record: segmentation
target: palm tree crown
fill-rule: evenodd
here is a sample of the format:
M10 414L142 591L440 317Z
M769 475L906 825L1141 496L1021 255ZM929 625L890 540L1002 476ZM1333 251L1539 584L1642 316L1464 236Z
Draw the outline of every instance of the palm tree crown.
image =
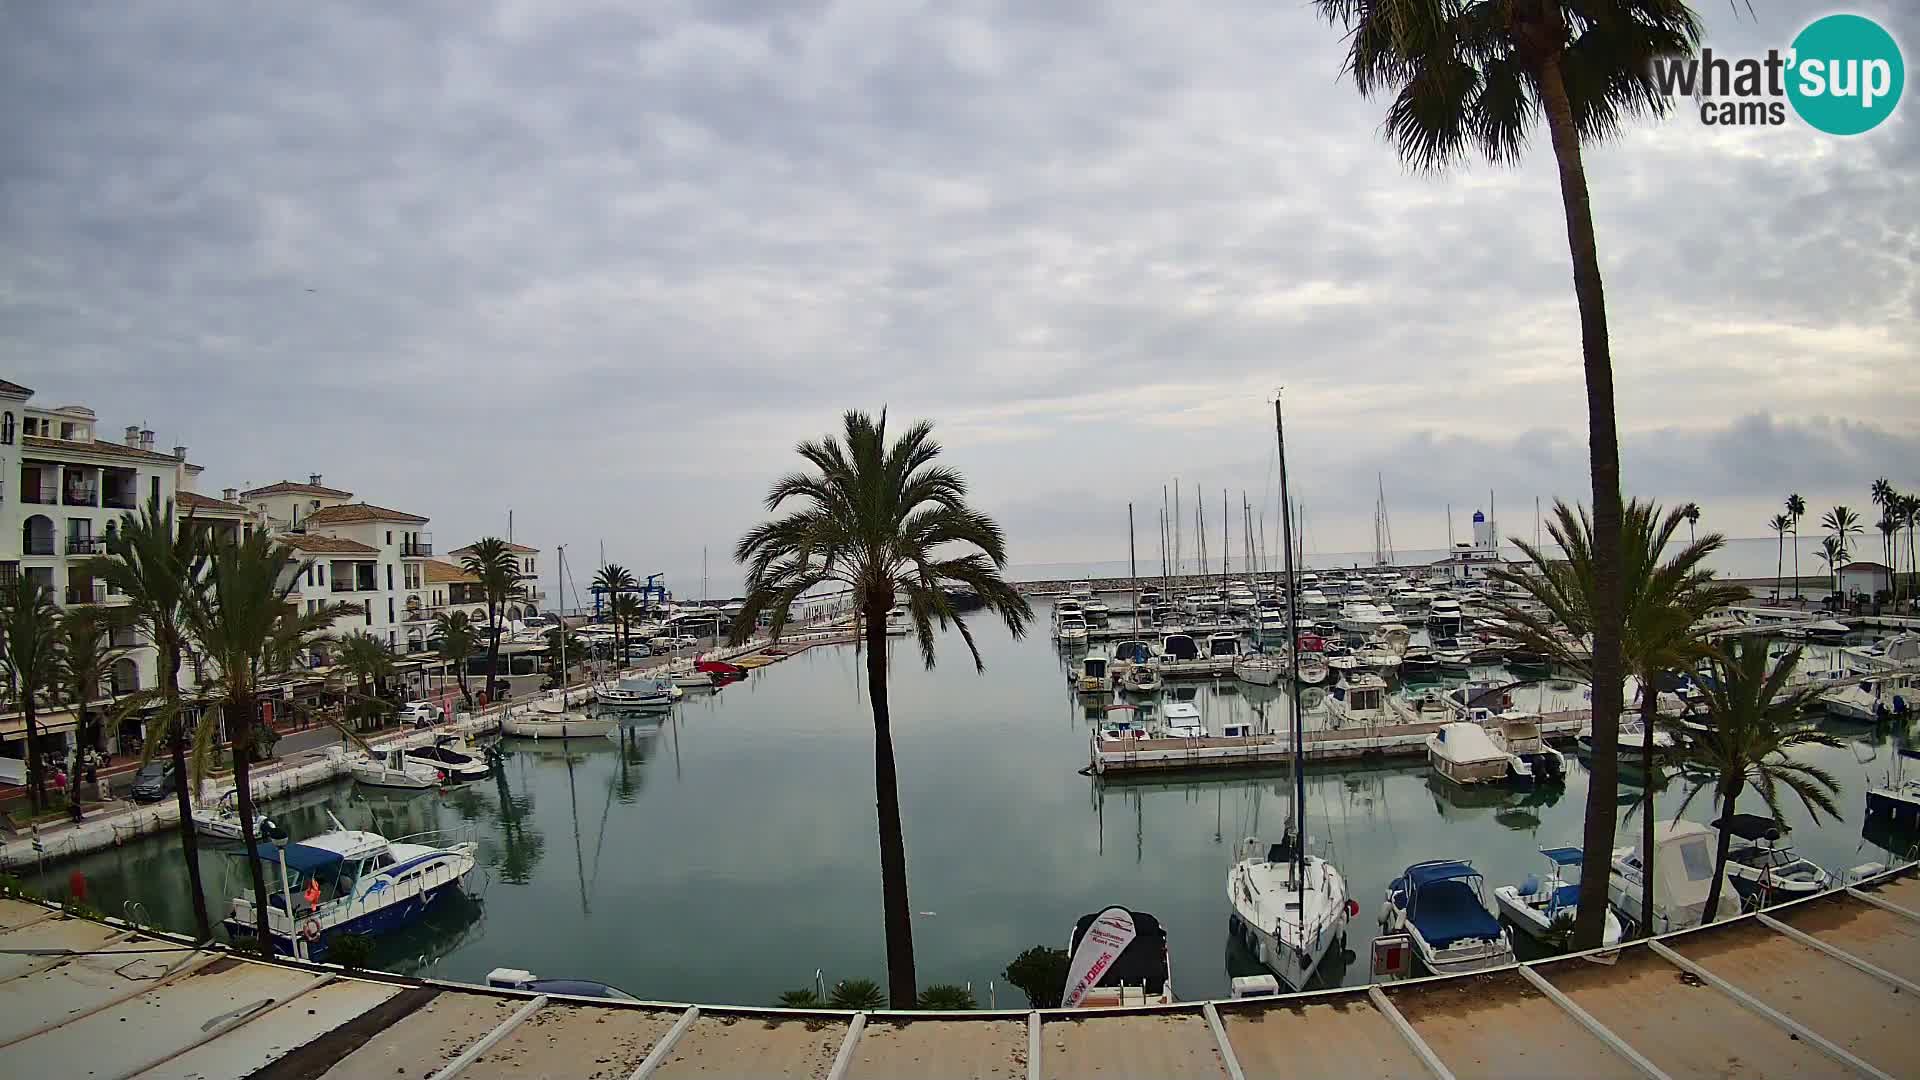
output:
M26 573L15 573L0 589L0 669L8 678L10 690L23 715L27 738L29 786L33 807L40 810L45 803L44 778L38 745L37 708L43 696L55 688L59 671L57 644L57 613L48 588Z
M438 650L442 660L454 665L457 681L468 709L472 709L472 700L467 681L467 666L474 650L477 634L469 616L465 611L441 612L435 616L433 634L440 642Z
M486 537L472 544L461 560L465 572L475 578L486 600L488 644L488 697L493 698L493 684L499 677L497 670L500 637L502 633L501 613L508 600L519 595L521 578L518 561L507 542L497 537Z

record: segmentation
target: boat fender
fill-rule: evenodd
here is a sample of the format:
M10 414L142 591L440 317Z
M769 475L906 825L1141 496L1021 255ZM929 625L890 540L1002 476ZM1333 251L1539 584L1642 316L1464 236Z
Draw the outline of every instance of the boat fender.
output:
M1502 702L1503 708L1510 708L1513 704L1513 700L1511 694L1502 694Z
M1378 923L1384 928L1390 924L1392 914L1394 909L1390 901L1383 901L1378 917Z
M1360 911L1360 906L1356 900L1348 898L1346 905L1346 912L1349 919L1356 917Z
M321 928L317 919L310 919L300 928L300 933L303 940L310 944L315 942L321 937Z

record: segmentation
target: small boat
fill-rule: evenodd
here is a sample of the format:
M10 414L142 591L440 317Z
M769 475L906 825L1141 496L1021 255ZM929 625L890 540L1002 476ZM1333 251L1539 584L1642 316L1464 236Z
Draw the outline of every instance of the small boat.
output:
M1124 689L1127 693L1144 696L1153 694L1160 690L1164 682L1156 665L1145 663L1131 665L1125 674Z
M1441 664L1428 646L1413 645L1407 647L1400 657L1399 669L1402 677L1409 680L1428 679L1436 677L1440 674Z
M884 627L884 631L887 636L904 636L912 632L913 628L911 621L905 608L897 605L889 610Z
M550 713L537 710L511 710L500 718L500 733L506 736L537 739L602 738L620 725L616 716L590 716L576 712Z
M1389 722L1390 712L1386 700L1386 682L1377 675L1359 674L1350 678L1341 692L1329 697L1327 707L1334 727L1351 727L1374 726Z
M1104 622L1109 618L1111 609L1107 603L1096 598L1090 598L1082 604L1084 617L1091 622Z
M1298 851L1291 830L1282 842L1264 847L1256 837L1243 842L1243 857L1228 870L1227 889L1233 913L1229 927L1252 955L1292 989L1304 989L1330 951L1346 939L1347 924L1358 911L1358 904L1348 896L1344 878L1330 861Z
M1100 653L1090 653L1081 658L1079 669L1072 678L1076 692L1083 694L1102 694L1110 692L1113 688L1112 676L1109 671L1112 658Z
M433 765L413 760L404 749L396 748L353 756L348 762L349 772L355 782L367 787L418 790L434 788L450 780L445 771Z
M492 775L493 769L482 752L457 735L444 734L437 737L432 745L407 748L404 753L411 760L439 770L446 775L450 782L463 783L486 779Z
M1172 738L1202 738L1208 735L1197 707L1189 702L1174 702L1166 705L1162 714L1163 737Z
M1241 681L1260 686L1276 686L1289 672L1291 665L1290 659L1283 655L1266 655L1249 653L1236 658L1234 665L1234 676Z
M1724 877L1716 912L1706 912L1706 901L1713 876L1716 840L1715 830L1694 821L1655 822L1653 871L1654 933L1663 934L1738 915L1740 908L1740 895L1728 876ZM1643 867L1647 864L1646 854L1636 845L1613 850L1608 899L1628 927L1638 931Z
M681 688L709 688L715 686L717 681L715 674L709 671L705 671L690 663L676 662L669 670L668 676L673 686Z
M1416 959L1428 973L1436 975L1462 974L1512 965L1515 961L1511 939L1484 898L1484 877L1466 860L1432 860L1412 865L1388 885L1379 921L1387 933L1404 932L1410 936Z
M1785 829L1769 817L1752 814L1736 814L1714 821L1713 826L1725 828L1744 842L1730 846L1726 873L1743 896L1767 905L1828 890L1835 885L1833 877L1816 864L1798 855L1791 845L1781 843Z
M1906 713L1920 698L1910 686L1902 685L1907 681L1881 678L1837 686L1818 695L1819 703L1829 715L1862 723L1875 723L1891 715ZM1889 693L1891 689L1905 690L1904 694Z
M749 674L749 669L731 662L713 659L695 659L694 670L713 675L717 680L738 681L746 679Z
M418 922L444 895L456 890L475 866L475 842L444 843L444 834L422 834L391 841L376 833L346 830L338 828L296 843L256 846L252 852L274 887L269 897L268 926L276 953L324 960L329 940L341 933L379 936ZM235 941L253 940L258 916L250 896L235 898L224 928Z
M497 988L517 990L546 995L560 995L630 1001L639 999L609 984L589 980L541 978L524 969L495 968L486 975L486 985Z
M1167 932L1154 915L1116 906L1082 916L1071 931L1069 945L1069 965L1061 1002L1063 1008L1120 1007L1173 1004L1175 1000L1171 975L1170 954Z
M599 705L614 709L657 709L669 707L674 699L684 695L668 681L641 675L627 675L612 683L603 683L594 688Z
M1206 656L1211 659L1231 659L1240 655L1241 634L1235 632L1212 633L1206 640Z
M1580 885L1578 873L1583 861L1583 853L1579 847L1540 848L1549 863L1545 877L1530 874L1521 884L1495 887L1494 895L1501 914L1512 924L1536 940L1548 941L1557 921L1568 927L1577 912ZM1601 946L1617 946L1623 937L1619 918L1608 907Z
M1297 681L1304 686L1318 686L1326 681L1330 673L1327 657L1321 651L1302 651L1298 657Z
M1089 628L1083 616L1076 614L1063 614L1058 617L1055 634L1056 639L1063 644L1083 644L1089 639Z
M1645 765L1645 730L1637 715L1623 714L1619 721L1617 756L1623 763L1641 767ZM1656 757L1668 756L1677 745L1671 732L1656 726L1653 732L1653 744ZM1592 724L1589 720L1577 733L1576 742L1580 753L1592 754L1593 734Z
M196 807L191 814L196 832L213 839L237 843L244 841L238 810L237 789L226 791L214 807ZM256 808L254 822L256 838L272 841L285 840L286 832Z
M1508 711L1498 716L1485 726L1496 746L1505 751L1509 759L1509 781L1521 786L1564 782L1567 773L1565 757L1545 742L1538 715Z
M1510 759L1504 749L1498 746L1485 728L1472 722L1450 722L1426 738L1430 767L1436 775L1459 785L1505 782L1510 772Z

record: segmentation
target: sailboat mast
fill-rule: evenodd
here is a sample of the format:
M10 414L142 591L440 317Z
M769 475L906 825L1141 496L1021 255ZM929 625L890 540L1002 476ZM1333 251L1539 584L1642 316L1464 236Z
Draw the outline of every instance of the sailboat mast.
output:
M1134 606L1137 612L1138 606L1138 576L1135 543L1134 516L1133 502L1128 503L1128 514L1130 583L1133 588L1135 596Z
M1226 580L1229 572L1230 552L1229 520L1228 507L1228 494L1227 489L1223 488L1222 495L1222 536L1221 562L1222 588L1226 588Z
M1304 827L1305 799L1302 744L1303 732L1299 701L1299 650L1298 605L1295 601L1295 573L1291 519L1280 395L1277 391L1274 405L1282 520L1283 542L1288 553L1284 570L1289 648L1290 681L1288 694L1290 733L1293 754L1292 769L1294 782L1292 819L1295 831L1294 858L1294 878L1300 895L1299 908L1304 919L1305 832Z
M1182 559L1180 485L1177 477L1175 477L1173 487L1173 513L1171 519L1174 568L1173 573L1177 577L1185 573Z

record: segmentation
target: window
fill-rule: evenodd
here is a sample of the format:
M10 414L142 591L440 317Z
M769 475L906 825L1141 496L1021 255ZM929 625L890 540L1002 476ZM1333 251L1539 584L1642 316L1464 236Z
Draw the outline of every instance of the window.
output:
M316 564L319 571L319 584L323 585L327 585L327 571L326 564Z
M1713 876L1713 854L1705 840L1682 843L1680 850L1684 867L1689 881L1694 882L1710 881Z
M391 623L395 621L395 614L394 599L390 596L387 601L388 615L388 622Z
M308 586L312 586L316 583L315 576L315 565L310 565L306 568L305 575L305 581Z
M363 611L364 621L366 625L371 625L372 619L371 600L365 600L363 603Z
M393 568L392 564L386 564L386 587L390 592L393 588ZM389 538L389 543L392 541Z
M386 537L385 541L386 545L390 546L394 543L392 530L388 530L385 535Z
M63 422L61 428L61 432L60 436L62 440L71 441L75 440L75 425L70 422Z
M13 444L15 440L15 418L13 413L9 411L4 413L4 418L0 418L0 444Z
M158 474L150 478L150 500L157 504L160 498L160 479Z

